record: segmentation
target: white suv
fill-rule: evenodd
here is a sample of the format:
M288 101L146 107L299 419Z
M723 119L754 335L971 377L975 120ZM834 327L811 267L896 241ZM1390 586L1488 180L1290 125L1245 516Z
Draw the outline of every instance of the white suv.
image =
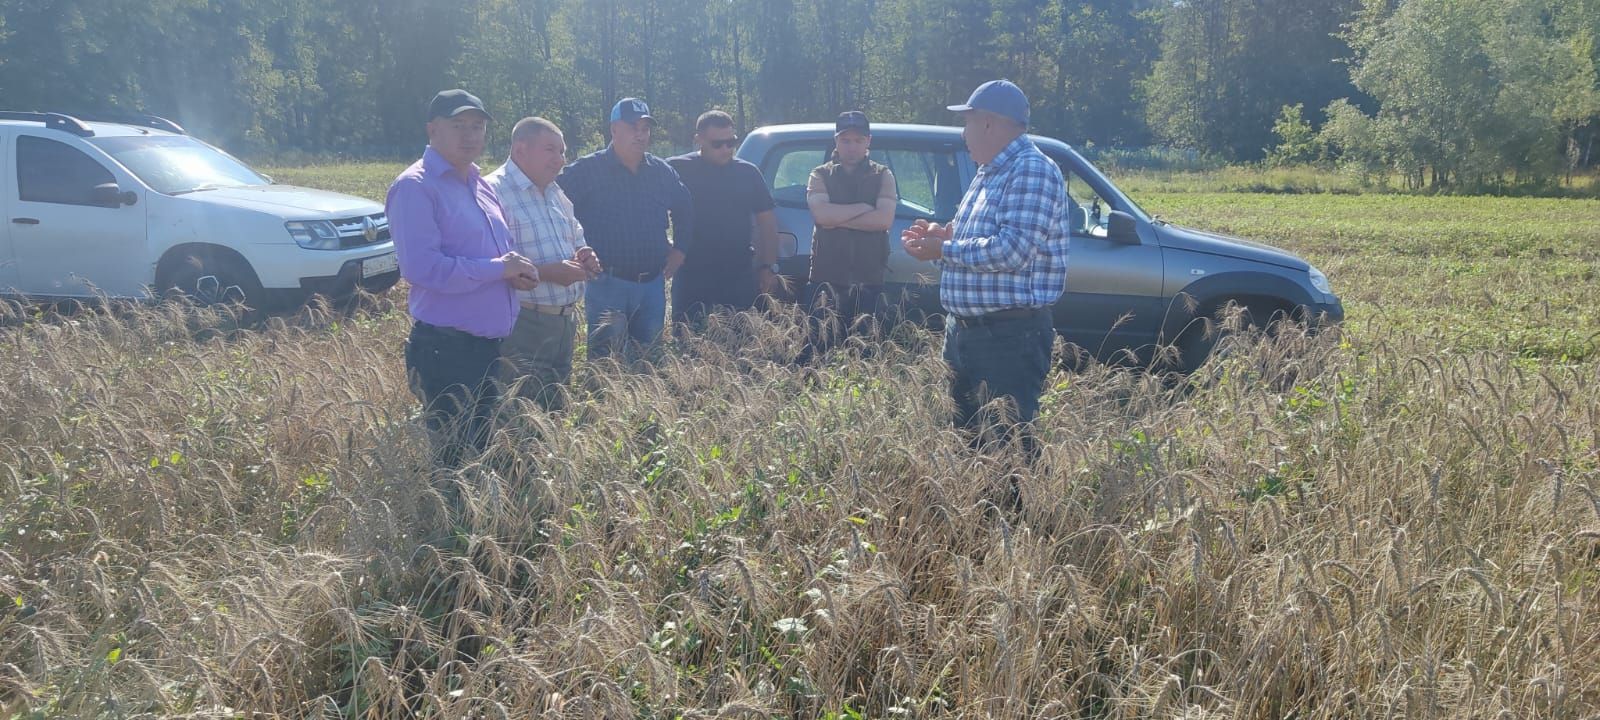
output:
M379 293L396 284L399 274L383 207L366 199L330 192L275 184L225 152L188 135L173 122L147 115L116 122L88 121L56 113L0 112L0 293L39 298L140 298L177 289L205 303L240 299L257 308L293 305L317 293L334 298L351 295L358 286Z

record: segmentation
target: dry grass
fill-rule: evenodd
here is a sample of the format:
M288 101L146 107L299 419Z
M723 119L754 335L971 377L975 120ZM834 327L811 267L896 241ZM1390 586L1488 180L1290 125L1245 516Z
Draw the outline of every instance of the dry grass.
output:
M573 410L560 417L512 406L494 450L498 469L435 477L399 361L405 314L311 315L236 334L196 333L217 321L185 308L165 307L0 328L0 717L541 717L1588 718L1600 710L1600 364L1532 365L1509 352L1442 355L1438 337L1329 334L1245 344L1179 388L1145 374L1105 369L1053 376L1040 426L1049 447L1022 485L1027 507L1019 517L989 511L986 497L1018 465L1006 452L972 455L948 432L937 336L905 329L867 361L844 356L810 378L776 362L794 348L792 322L745 317L721 324L645 374L598 373L584 366Z

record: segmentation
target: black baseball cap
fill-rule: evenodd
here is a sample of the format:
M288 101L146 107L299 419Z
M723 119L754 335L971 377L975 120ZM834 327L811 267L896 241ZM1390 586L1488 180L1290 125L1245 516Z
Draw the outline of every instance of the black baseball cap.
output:
M848 130L855 130L860 132L864 135L870 135L870 124L865 113L861 111L847 111L839 114L836 120L836 135Z
M488 119L492 120L492 116L487 112L481 100L467 91L460 89L452 89L438 92L429 104L429 120L444 117L455 117L463 112L475 110L481 113Z

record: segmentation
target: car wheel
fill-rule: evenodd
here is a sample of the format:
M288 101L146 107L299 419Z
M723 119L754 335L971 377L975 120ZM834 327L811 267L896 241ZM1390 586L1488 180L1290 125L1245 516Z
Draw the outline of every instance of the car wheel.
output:
M175 254L164 261L158 284L164 294L184 297L199 305L212 306L240 304L254 307L259 306L264 299L264 292L253 271L241 260L224 253L207 248L195 248Z
M1184 373L1193 373L1214 356L1227 356L1236 345L1235 341L1239 336L1261 331L1271 332L1277 324L1287 318L1283 309L1258 300L1242 301L1230 299L1219 304L1213 304L1208 311L1197 314L1195 320L1184 331L1176 344L1179 354L1179 365Z

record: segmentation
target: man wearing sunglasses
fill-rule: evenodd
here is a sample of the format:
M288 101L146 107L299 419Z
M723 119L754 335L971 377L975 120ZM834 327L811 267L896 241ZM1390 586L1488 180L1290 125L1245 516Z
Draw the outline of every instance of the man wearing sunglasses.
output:
M777 227L773 200L758 167L734 156L739 143L731 116L720 110L711 110L698 117L694 139L698 151L668 159L693 198L694 235L683 265L672 284L672 316L675 323L697 323L718 306L738 311L753 307L758 293L774 293L779 286L776 273Z

